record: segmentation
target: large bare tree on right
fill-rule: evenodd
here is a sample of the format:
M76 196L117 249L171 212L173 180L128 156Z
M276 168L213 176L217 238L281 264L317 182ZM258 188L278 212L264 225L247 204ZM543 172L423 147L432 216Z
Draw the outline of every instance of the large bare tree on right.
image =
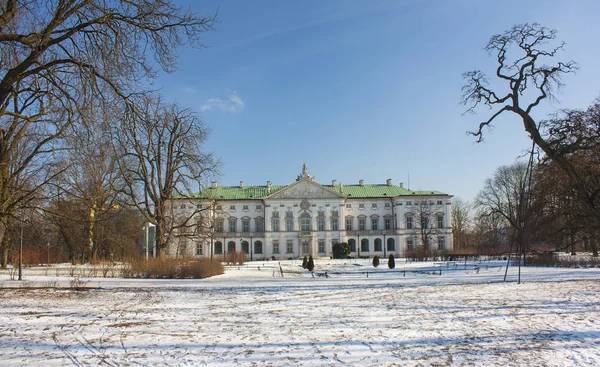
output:
M467 112L474 112L477 107L484 105L492 111L490 116L479 124L477 130L470 132L480 143L483 139L484 133L501 114L512 113L518 117L532 140L545 154L547 159L552 161L564 171L577 194L577 199L589 220L587 224L598 232L600 228L600 190L596 182L587 179L585 171L580 170L572 156L579 151L588 149L584 146L573 146L572 139L557 138L551 122L534 118L534 109L547 99L552 100L563 85L562 78L565 74L574 72L579 68L574 61L555 61L554 58L563 50L564 42L557 42L557 31L535 24L515 25L506 32L492 36L485 48L488 53L496 58L497 64L495 70L496 81L492 88L485 73L479 70L470 71L463 74L466 83L462 88L462 103L468 107ZM569 120L562 119L563 126L569 126ZM596 134L594 145L599 142ZM568 135L573 132L566 129Z

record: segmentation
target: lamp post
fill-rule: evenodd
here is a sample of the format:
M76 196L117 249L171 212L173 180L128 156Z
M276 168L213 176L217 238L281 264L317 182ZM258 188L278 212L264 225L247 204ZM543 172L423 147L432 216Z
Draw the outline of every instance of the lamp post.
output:
M146 222L144 225L145 241L144 247L145 253L145 261L148 261L149 255L149 229L152 225L152 227L156 226L150 223L151 222ZM156 257L156 254L154 254L154 257Z

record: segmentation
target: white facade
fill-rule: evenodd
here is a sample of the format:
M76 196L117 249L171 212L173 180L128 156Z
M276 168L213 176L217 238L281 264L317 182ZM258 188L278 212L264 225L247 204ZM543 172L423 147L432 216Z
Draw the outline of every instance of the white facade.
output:
M175 204L178 209L184 211L197 205L206 205L209 209L203 212L212 227L204 236L186 235L177 246L170 244L169 254L199 257L223 257L230 252L245 252L248 260L277 259L292 259L310 255L316 258L332 257L332 245L339 242L348 242L353 250L350 256L357 257L387 256L391 254L402 257L408 248L415 248L423 244L422 238L426 235L430 249L448 251L452 249L452 233L450 219L452 196L434 191L411 191L400 185L392 185L389 179L386 184L366 185L362 181L357 185L345 185L334 182L330 185L319 185L308 173L305 166L297 181L287 186L253 186L217 187L216 183L202 195L202 199L178 199L187 204Z

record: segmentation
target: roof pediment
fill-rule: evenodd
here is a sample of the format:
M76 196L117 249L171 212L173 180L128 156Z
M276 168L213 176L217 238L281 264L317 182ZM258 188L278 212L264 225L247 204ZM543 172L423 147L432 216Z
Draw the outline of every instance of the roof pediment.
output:
M304 178L268 196L268 199L334 199L343 198L343 196L313 181L309 178Z

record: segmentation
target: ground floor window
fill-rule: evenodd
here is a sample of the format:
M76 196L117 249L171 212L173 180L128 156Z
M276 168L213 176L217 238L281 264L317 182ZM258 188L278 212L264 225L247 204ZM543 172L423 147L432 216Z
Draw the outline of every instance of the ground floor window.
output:
M230 253L235 252L235 242L233 241L229 241L228 244L227 248L227 252Z
M377 238L374 242L374 251L383 251L382 244L382 243L381 239Z
M216 241L214 245L214 253L217 254L222 254L223 252L223 246L221 242L220 241Z
M325 249L325 241L323 240L319 240L318 245L318 252L322 254L324 254L326 252Z
M387 250L390 251L395 251L395 240L392 238L388 238L387 243Z
M197 245L196 243L196 256L202 256L203 254L203 248L202 244L198 243Z
M255 241L254 246L254 253L257 254L262 254L263 252L263 246L261 241Z
M443 237L438 237L438 248L439 250L443 250L445 247L445 238Z
M361 251L365 252L369 252L369 240L367 239L362 239L361 242Z
M307 240L304 240L302 243L302 253L303 255L307 255L309 252L309 244Z
M348 243L350 247L350 251L352 252L356 252L356 241L354 239L350 239L349 238Z
M279 254L279 241L273 241L273 254Z
M294 252L293 247L293 241L288 241L286 244L286 253L288 254L292 254Z
M410 250L413 248L414 242L413 244L413 239L411 238L407 238L406 241L406 245L408 250Z

